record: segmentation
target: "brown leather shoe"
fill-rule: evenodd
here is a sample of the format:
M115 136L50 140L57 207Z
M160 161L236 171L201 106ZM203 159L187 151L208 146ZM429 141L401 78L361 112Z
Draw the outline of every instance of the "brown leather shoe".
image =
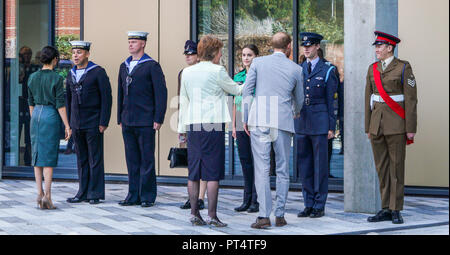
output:
M259 217L255 220L257 221L251 225L251 228L260 229L264 229L268 227L271 227L270 219L268 218Z
M276 217L276 221L275 226L278 227L282 227L286 225L287 225L287 223L284 217Z

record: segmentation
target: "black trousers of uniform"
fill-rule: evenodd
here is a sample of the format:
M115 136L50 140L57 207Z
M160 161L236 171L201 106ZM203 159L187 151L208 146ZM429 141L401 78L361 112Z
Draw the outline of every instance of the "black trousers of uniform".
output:
M104 155L103 140L104 135L100 132L98 127L94 128L88 129L73 129L73 137L76 148L79 182L79 190L76 196L81 199L105 199Z
M298 148L297 153L298 167L302 181L304 202L305 207L311 207L315 209L324 209L328 193L328 139L327 135L301 135L297 134L295 135Z
M128 170L129 186L129 191L125 201L132 203L147 202L155 203L157 192L155 166L155 158L154 154L155 150L155 130L151 127L139 127L122 125L122 131L125 147L126 161Z
M240 161L242 168L244 180L244 198L243 200L245 204L257 204L257 196L255 184L255 178L253 158L252 154L250 137L246 133L245 131L237 131L236 133L238 150L239 154Z

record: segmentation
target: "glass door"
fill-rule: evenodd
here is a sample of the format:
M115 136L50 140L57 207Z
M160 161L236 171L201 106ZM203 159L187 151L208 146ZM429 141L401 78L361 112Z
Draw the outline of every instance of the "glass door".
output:
M27 81L31 74L40 69L40 63L39 61L40 51L44 46L49 45L49 37L50 5L51 1L47 0L5 0L5 62L4 93L5 97L4 114L4 125L5 133L4 138L5 166L31 166L30 119L28 100Z

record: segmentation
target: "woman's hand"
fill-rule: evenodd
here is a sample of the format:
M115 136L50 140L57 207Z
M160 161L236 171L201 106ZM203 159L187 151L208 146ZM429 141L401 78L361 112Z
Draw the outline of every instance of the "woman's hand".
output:
M72 134L72 129L71 131L70 127L66 127L65 130L65 141L68 141L70 138Z
M233 125L232 132L232 137L235 139L237 139L236 129Z
M179 141L180 145L182 145L186 144L187 140L186 142L186 135L185 133L183 134L179 134Z

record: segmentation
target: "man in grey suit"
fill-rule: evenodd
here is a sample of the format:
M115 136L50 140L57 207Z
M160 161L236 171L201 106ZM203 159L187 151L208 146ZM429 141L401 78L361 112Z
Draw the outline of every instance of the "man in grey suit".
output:
M294 117L298 117L304 101L302 68L289 59L291 51L291 37L286 33L281 32L274 35L272 39L272 45L274 49L274 54L254 59L248 73L244 87L243 95L244 99L244 129L251 137L251 144L255 165L255 183L260 207L259 216L256 221L251 227L259 229L270 227L270 216L272 208L272 200L269 175L271 143L273 142L275 152L277 181L276 182L276 226L280 227L287 224L284 218L285 208L289 186L289 163L291 142L294 132Z

